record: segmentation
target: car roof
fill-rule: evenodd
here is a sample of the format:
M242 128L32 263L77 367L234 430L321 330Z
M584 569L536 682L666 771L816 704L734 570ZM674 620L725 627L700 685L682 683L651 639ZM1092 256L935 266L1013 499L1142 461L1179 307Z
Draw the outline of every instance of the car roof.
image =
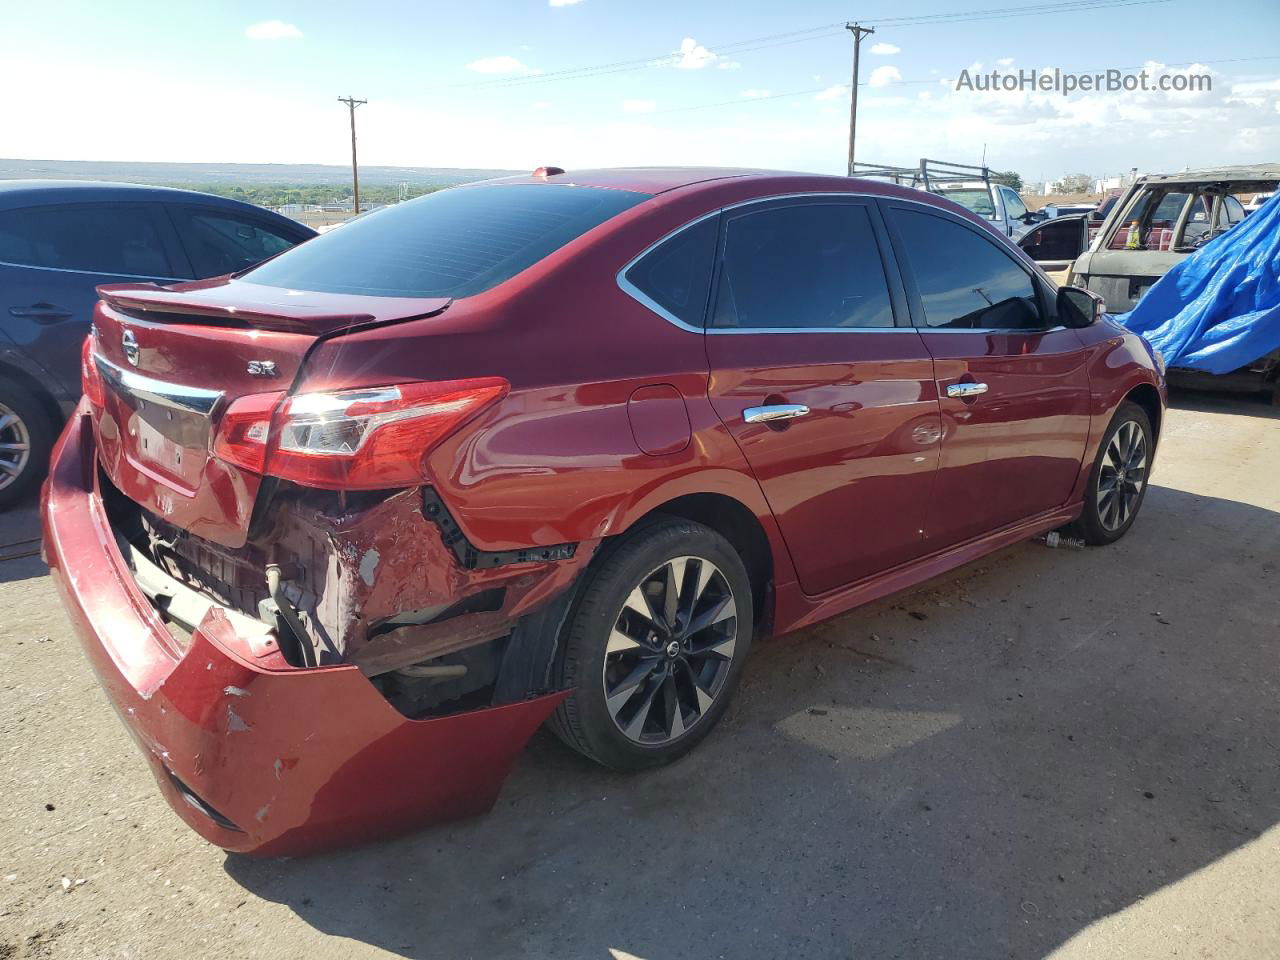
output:
M269 210L240 200L181 188L116 182L42 179L0 180L0 211L24 207L70 203L157 202L184 202L245 212L251 209L257 217L276 223L308 238L317 234L312 227Z
M1226 182L1238 184L1257 183L1280 184L1280 163L1262 163L1251 165L1233 166L1185 171L1180 173L1147 175L1141 179L1145 184L1192 184Z
M37 179L17 179L13 180L0 180L0 206L13 206L20 202L45 203L75 201L81 202L138 200L169 201L197 201L218 205L243 206L241 201L195 191L163 186L100 181Z
M879 179L752 168L708 167L636 167L579 170L545 175L527 175L494 179L463 184L453 189L466 189L486 185L555 185L627 190L655 196L677 190L719 192L736 181L743 184L762 199L777 191L803 193L825 192L883 196L887 199L903 199L934 206L962 216L990 229L990 225L963 207L946 198L945 194L901 186Z
M625 190L656 195L671 190L704 182L763 175L794 176L798 174L781 171L749 168L715 167L654 167L599 168L568 171L545 176L531 174L481 181L477 183L534 184L545 183Z

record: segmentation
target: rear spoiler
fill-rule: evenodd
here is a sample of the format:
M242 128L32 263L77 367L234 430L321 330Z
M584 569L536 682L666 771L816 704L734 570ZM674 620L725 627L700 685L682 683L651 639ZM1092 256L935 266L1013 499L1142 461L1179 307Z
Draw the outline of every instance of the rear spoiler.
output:
M363 325L423 318L441 313L452 301L448 298L414 298L362 296L291 291L224 278L206 281L186 282L165 287L154 283L101 285L96 288L97 295L110 307L133 318L175 323L201 323L297 333L319 336Z

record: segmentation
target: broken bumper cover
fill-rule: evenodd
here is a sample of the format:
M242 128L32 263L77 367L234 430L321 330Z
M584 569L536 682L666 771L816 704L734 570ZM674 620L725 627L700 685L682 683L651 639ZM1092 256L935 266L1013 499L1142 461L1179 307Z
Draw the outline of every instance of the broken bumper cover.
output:
M71 621L107 695L143 751L169 804L199 835L228 850L263 855L295 855L392 835L417 826L487 812L523 745L564 696L558 693L510 705L424 720L408 719L393 709L355 667L288 668L270 643L241 638L219 608L212 606L185 649L173 639L154 608L137 587L110 531L96 487L92 430L82 408L73 417L55 449L41 504L45 553Z

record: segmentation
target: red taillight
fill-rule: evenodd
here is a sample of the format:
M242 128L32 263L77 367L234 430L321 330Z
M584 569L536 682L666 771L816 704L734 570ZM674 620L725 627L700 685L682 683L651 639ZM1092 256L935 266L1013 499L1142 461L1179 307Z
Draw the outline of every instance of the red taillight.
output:
M455 381L405 384L331 392L299 394L278 405L282 394L261 394L237 399L227 410L214 445L215 456L249 470L310 487L336 490L387 489L424 483L423 461L426 453L443 438L507 392L509 384L499 377Z
M258 474L264 473L272 415L283 396L283 392L247 395L234 401L224 414L214 443L213 454L219 459Z
M94 361L93 349L95 336L91 331L82 344L81 361L82 391L94 407L101 408L105 402L104 390L100 374Z

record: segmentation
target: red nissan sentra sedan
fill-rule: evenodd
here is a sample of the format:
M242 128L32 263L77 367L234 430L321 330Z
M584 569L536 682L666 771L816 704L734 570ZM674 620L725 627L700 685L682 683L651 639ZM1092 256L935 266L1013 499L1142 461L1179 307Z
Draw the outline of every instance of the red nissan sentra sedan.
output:
M731 170L639 169L566 173L554 169L445 190L356 221L239 275L172 286L104 286L84 355L84 398L56 449L43 503L46 554L90 660L176 811L200 834L227 849L277 855L315 850L489 809L516 754L544 720L573 748L613 768L638 769L675 760L708 734L726 707L753 640L795 630L1070 522L1090 544L1111 543L1131 527L1144 497L1166 399L1160 362L1141 340L1112 323L1089 292L1056 288L1015 248L962 208L932 195L854 179Z

